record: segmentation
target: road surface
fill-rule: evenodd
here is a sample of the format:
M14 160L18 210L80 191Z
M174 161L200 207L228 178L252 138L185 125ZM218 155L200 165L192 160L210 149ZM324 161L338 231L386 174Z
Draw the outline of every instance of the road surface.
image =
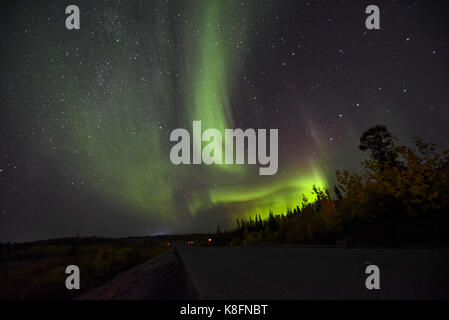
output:
M449 269L448 248L404 249L300 247L219 247L215 248L176 246L200 299L434 299L449 298ZM367 265L377 265L380 270L380 290L366 290L365 281L368 276L365 272Z

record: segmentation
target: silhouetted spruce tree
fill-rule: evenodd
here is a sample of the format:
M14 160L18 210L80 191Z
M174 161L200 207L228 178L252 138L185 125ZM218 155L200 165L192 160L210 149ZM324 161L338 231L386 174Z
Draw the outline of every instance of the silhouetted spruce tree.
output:
M334 192L337 199L337 200L341 200L339 201L343 200L343 196L340 190L336 184L334 187Z

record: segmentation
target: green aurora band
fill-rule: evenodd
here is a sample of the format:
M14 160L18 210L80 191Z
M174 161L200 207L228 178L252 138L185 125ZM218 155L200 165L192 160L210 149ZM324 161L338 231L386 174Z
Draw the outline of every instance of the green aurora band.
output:
M227 4L223 1L198 2L192 18L199 24L195 29L186 29L182 35L188 49L182 58L173 53L174 40L169 42L162 40L170 37L171 18L168 10L161 1L158 14L153 20L154 30L159 30L159 36L152 40L152 47L168 58L137 61L126 58L112 67L104 63L97 76L106 78L103 92L97 92L85 87L78 89L85 92L88 100L78 96L67 97L67 100L75 101L77 105L72 111L75 122L72 139L82 155L77 161L89 186L112 201L152 219L162 220L169 224L177 220L180 208L174 204L176 195L185 181L195 182L185 198L185 209L193 220L198 213L205 212L213 217L216 208L224 208L228 213L230 226L237 217L245 217L259 214L265 218L271 210L277 213L285 212L286 208L300 205L302 193L312 200L312 184L323 188L328 185L323 169L314 162L298 163L296 168L288 168L289 175L278 174L272 177L255 177L256 182L248 183L250 177L258 174L255 168L247 165L193 166L173 166L169 159L169 132L178 127L191 128L192 120L202 120L203 128L215 128L223 132L225 128L234 128L231 101L230 88L238 85L240 64L244 59L243 43L248 42L248 35L241 31L243 27L234 29L226 26L242 23L251 17L243 10L239 10L237 5ZM133 53L111 43L109 54L129 58ZM153 79L145 79L143 88L138 68L151 68ZM180 74L181 92L183 98L179 101L173 78L174 73ZM199 175L207 175L209 182L196 181ZM172 114L178 114L177 118L173 120ZM122 83L123 87L111 85Z

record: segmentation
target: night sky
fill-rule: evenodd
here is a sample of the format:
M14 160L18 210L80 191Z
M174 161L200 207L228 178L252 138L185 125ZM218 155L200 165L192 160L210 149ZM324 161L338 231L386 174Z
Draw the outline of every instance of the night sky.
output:
M197 232L215 232L217 224L230 229L237 217L245 217L259 213L266 217L270 208L277 214L300 203L302 193L309 195L312 185L333 188L336 169L360 170L359 162L367 155L358 150L359 138L365 130L378 124L386 125L404 144L410 144L414 135L436 143L440 149L449 149L449 99L449 2L445 1L200 1L10 1L2 5L1 40L0 171L0 241L20 241L79 235L118 236ZM204 128L279 129L279 170L275 176L260 176L256 165L207 166L203 165L174 166L170 161L170 132L178 127L192 131L192 120L201 120ZM67 30L65 8L71 4L79 5L81 12L81 30ZM365 9L370 3L380 6L381 30L367 30Z

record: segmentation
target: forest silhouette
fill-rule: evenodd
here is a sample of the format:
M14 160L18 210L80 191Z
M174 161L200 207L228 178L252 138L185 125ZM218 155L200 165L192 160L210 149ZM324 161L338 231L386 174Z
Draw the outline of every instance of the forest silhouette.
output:
M332 191L313 186L314 201L310 201L306 196L302 195L301 205L287 210L286 214L275 214L270 211L268 218L262 220L259 213L253 218L237 220L235 229L223 235L233 245L262 243L367 245L434 244L449 244L449 238L447 233L449 206L449 151L438 153L435 144L428 144L415 137L413 147L408 147L400 144L395 136L384 126L378 125L364 132L360 140L359 150L370 153L369 158L361 163L362 173L351 173L345 170L336 172L337 182Z

